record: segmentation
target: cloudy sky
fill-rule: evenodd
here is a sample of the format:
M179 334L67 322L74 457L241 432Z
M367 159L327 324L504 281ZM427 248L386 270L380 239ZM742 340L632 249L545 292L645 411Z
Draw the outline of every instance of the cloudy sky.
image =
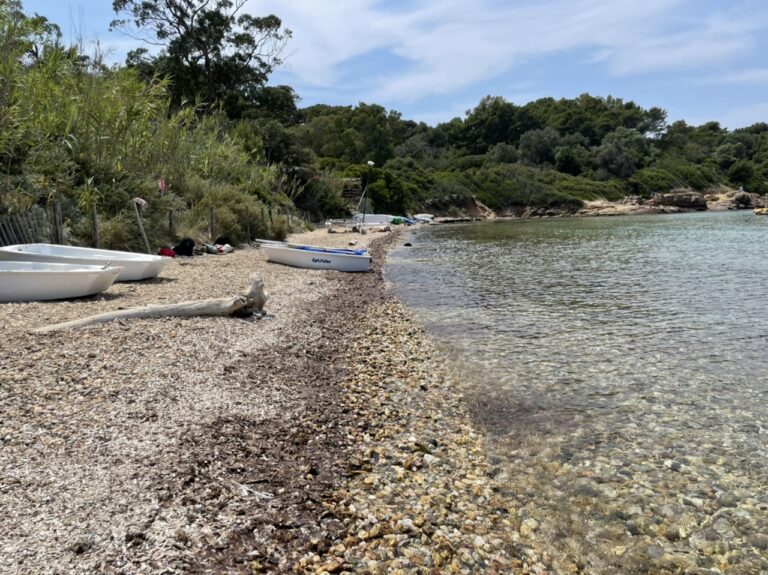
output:
M276 14L293 33L284 68L273 75L272 82L292 85L302 99L300 105L377 103L402 113L403 117L433 124L463 115L489 93L520 105L541 97L572 98L586 92L598 96L612 96L634 101L644 107L658 106L668 111L668 121L681 119L695 125L714 120L733 130L768 118L768 2L760 0L247 0L247 10L255 15ZM27 13L38 12L60 25L67 39L77 37L89 41L98 40L114 61L122 61L127 50L137 46L135 40L107 31L112 15L111 0L28 0L23 3Z

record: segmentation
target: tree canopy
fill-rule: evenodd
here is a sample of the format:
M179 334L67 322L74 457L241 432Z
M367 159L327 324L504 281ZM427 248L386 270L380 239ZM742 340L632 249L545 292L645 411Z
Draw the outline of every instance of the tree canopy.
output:
M158 74L172 79L171 92L174 103L177 107L184 101L193 102L200 98L209 105L221 103L231 116L238 116L242 106L254 103L259 92L276 66L280 65L284 48L292 32L282 27L281 19L274 15L259 17L243 12L246 0L113 0L113 8L116 14L124 17L113 20L111 27L125 31L161 50L155 55L151 55L148 49L142 47L129 55L129 65L138 67L146 74Z

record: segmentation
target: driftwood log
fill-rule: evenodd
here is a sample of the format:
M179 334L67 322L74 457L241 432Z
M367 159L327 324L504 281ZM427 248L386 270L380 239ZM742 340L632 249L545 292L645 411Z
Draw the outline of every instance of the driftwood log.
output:
M120 310L103 313L79 319L51 325L35 329L33 333L48 333L79 328L91 325L106 323L116 320L124 319L172 317L220 316L232 315L240 317L249 316L255 313L261 313L268 297L264 290L263 280L260 275L255 274L251 276L251 284L249 290L243 294L228 298L221 298L162 305L151 305L139 308Z

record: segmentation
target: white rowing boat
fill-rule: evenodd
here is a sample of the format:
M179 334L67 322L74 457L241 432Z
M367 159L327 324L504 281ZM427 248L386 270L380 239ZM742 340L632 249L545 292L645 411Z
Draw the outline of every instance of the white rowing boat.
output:
M108 289L122 271L122 267L106 266L78 265L32 262L0 261L0 301L11 302L50 300L83 297L100 293Z
M349 272L364 272L370 269L371 256L364 250L358 250L356 254L351 250L347 250L339 248L325 248L305 246L301 247L293 247L282 245L263 243L261 247L269 261L301 268L335 270Z
M289 247L299 249L304 249L326 251L331 252L346 253L360 255L367 253L368 249L367 247L353 248L328 248L320 246L287 242L275 240L257 239L253 242L260 246L267 245L275 245Z
M38 243L36 244L23 244L0 247L0 260L87 265L95 265L100 266L108 263L123 269L116 281L133 281L147 279L156 277L167 263L172 259L167 257L122 251Z
M338 228L343 228L352 231L356 231L386 228L389 224L367 222L363 223L362 221L354 219L333 219L325 221L325 226L330 232Z

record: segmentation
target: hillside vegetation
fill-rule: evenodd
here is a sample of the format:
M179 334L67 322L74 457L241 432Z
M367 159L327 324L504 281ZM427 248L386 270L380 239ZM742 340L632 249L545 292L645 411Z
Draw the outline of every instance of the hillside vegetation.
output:
M27 16L20 1L0 1L0 216L60 201L72 239L90 242L90 214L97 209L104 246L138 248L131 200L137 196L147 201L147 227L155 244L172 241L167 223L169 209L179 216L177 235L205 235L211 209L215 209L218 232L233 240L285 234L290 213L315 221L349 214L342 190L351 177L368 186L374 211L399 214L427 211L452 214L473 197L500 213L517 213L537 206L575 212L586 199L616 200L630 194L646 197L680 187L703 191L720 184L768 194L768 123L730 131L713 122L693 127L682 121L667 124L665 110L642 108L630 100L585 94L573 99L544 98L518 107L500 96L487 96L463 117L432 126L402 118L402 114L375 104L299 107L300 99L291 87L266 85L292 35L276 16L256 17L241 13L240 5L225 1L186 3L203 9L197 13L170 10L167 2L114 1L117 28L138 27L162 46L154 57L141 47L130 54L124 65L107 67L99 57L62 44L59 28L42 16ZM268 209L284 215L265 218Z

